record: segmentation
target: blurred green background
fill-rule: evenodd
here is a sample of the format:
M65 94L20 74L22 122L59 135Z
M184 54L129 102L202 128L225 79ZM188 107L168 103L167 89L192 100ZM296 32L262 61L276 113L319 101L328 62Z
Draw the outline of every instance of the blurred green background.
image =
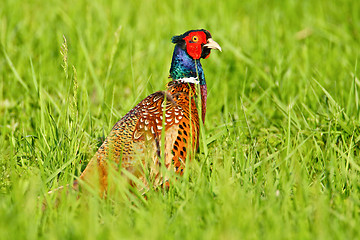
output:
M0 239L138 239L142 238L153 239L354 239L359 236L360 206L359 194L360 148L359 75L360 1L293 1L289 0L275 1L179 1L83 1L36 1L2 0L0 11ZM77 197L76 192L61 196L47 195L48 190L72 182L95 152L100 141L118 120L147 95L164 88L167 83L173 47L171 37L189 30L206 28L223 49L222 53L212 51L210 58L202 61L208 85L208 107L202 144L196 159L188 168L188 175L174 184L168 192L150 190L147 202L119 188L120 195L101 200L95 195ZM48 207L42 211L43 201L48 202Z

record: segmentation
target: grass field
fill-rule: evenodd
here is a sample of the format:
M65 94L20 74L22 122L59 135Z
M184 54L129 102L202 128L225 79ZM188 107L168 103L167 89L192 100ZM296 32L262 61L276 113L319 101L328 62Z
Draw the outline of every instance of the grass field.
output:
M214 1L108 1L2 0L0 11L0 239L303 239L360 239L360 108L359 104L360 5L359 1L327 1L323 0L285 1ZM56 195L44 194L49 190L72 182L81 172L98 147L100 139L108 134L114 124L138 102L152 92L163 90L167 81L173 47L170 39L174 35L196 28L207 28L223 49L223 53L213 52L208 60L202 60L208 85L208 109L200 149L195 160L188 167L186 176L172 185L168 192L150 190L147 201L128 193L122 186L118 186L119 194L105 199L90 194L78 197L76 193L62 194L57 208ZM42 204L45 200L49 204L43 212Z

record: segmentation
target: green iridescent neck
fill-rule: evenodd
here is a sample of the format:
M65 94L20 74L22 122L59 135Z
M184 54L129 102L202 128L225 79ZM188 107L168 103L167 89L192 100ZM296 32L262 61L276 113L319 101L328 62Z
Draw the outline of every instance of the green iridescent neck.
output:
M175 80L187 78L196 78L199 76L198 80L201 86L202 85L206 85L204 74L200 61L201 60L196 60L196 61L189 56L184 49L183 49L178 45L176 45L174 51L170 70L170 74L171 78Z

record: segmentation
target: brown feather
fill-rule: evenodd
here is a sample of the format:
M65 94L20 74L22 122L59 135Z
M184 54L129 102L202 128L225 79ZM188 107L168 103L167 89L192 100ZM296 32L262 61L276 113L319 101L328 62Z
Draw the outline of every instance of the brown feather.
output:
M146 176L150 176L150 180L152 184L157 185L161 184L168 179L160 175L161 139L162 133L165 133L164 156L164 163L166 168L171 169L172 166L174 171L182 176L186 163L186 158L190 159L193 157L191 153L197 149L199 132L199 119L195 101L195 85L173 81L167 84L167 91L154 93L145 98L119 121L113 127L109 135L104 142L81 175L80 179L94 187L98 186L101 193L106 193L108 186L109 163L116 168L121 162L121 168L126 170L142 181L146 187L149 183ZM130 181L131 184L136 184Z

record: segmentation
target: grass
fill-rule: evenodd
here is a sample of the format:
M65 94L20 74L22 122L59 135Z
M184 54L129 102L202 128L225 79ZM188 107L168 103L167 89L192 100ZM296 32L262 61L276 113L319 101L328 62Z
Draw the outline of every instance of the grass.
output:
M356 1L239 1L235 0L223 1L78 1L4 0L0 9L0 200L0 239L206 239L354 239L359 237L360 207L360 125L359 94L360 4ZM223 49L223 53L213 52L208 60L202 60L208 84L208 108L201 149L187 171L188 176L174 184L168 192L150 191L148 201L127 193L122 186L118 186L119 195L106 199L99 199L96 195L78 196L74 193L61 196L60 204L56 207L56 196L44 194L49 190L71 182L80 173L97 148L100 138L107 135L117 120L150 93L164 89L168 74L173 46L170 41L171 36L196 28L207 28ZM46 199L48 206L44 212L41 205Z

